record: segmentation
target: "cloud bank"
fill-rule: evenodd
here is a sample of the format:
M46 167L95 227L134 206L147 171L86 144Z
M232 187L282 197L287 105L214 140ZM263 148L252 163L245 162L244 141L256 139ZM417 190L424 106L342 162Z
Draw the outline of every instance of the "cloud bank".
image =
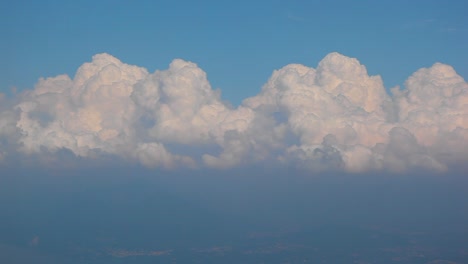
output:
M150 73L144 68L126 64L109 54L98 54L78 69L74 78L64 75L39 80L35 87L12 98L0 97L0 163L34 156L61 159L64 151L78 158L95 159L105 156L115 157L152 168L227 168L256 165L290 166L315 171L343 171L356 173L370 171L404 171L417 168L442 171L457 163L468 161L468 85L451 66L438 63L429 68L420 69L408 78L403 89L396 87L387 93L380 76L369 76L366 69L358 60L331 52L314 68L293 63L275 71L256 96L245 99L236 109L221 99L221 93L211 87L205 72L194 63L178 59L174 60L167 69Z

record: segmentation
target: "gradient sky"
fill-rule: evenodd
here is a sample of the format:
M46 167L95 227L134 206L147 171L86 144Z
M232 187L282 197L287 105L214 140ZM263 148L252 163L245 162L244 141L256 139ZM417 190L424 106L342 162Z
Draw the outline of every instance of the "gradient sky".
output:
M462 0L444 1L433 0L415 1L305 1L298 0L246 1L223 2L215 1L50 1L15 1L1 4L0 21L0 91L7 93L13 86L19 90L32 89L39 77L47 77L65 73L73 77L77 68L94 54L106 52L127 63L145 67L151 72L157 69L166 69L171 60L179 58L195 62L206 71L213 88L221 88L224 99L236 105L249 96L256 95L274 69L278 69L289 63L301 63L314 68L327 53L336 51L350 57L356 57L366 66L371 75L381 74L387 89L404 83L407 77L417 69L430 66L437 61L453 66L462 77L468 77L468 51L468 29L467 2Z
M468 1L400 1L312 1L290 0L249 1L15 1L0 3L0 195L0 263L189 263L197 259L199 263L304 263L303 259L323 263L402 263L468 263L468 180L466 176L468 156L468 28ZM405 88L389 90L406 82Z

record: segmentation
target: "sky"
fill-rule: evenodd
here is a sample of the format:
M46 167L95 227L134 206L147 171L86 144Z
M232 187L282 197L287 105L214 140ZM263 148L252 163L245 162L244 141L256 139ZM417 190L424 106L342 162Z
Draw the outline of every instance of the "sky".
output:
M466 1L378 1L284 1L274 0L270 1L240 1L229 3L214 1L139 1L130 3L126 1L19 1L1 4L0 33L4 40L0 45L0 89L7 92L14 86L19 90L31 89L40 77L48 77L66 73L73 77L77 68L96 54L106 52L127 63L144 67L151 72L157 69L165 69L173 59L178 58L194 62L207 72L213 87L221 89L224 99L237 106L245 98L257 94L273 71L291 63L300 63L313 67L329 52L339 52L347 56L358 58L366 66L372 75L381 75L388 89L396 85L403 85L406 78L419 68L428 67L437 61L451 65L465 78L468 74L466 53L467 35Z
M92 263L189 263L196 260L203 263L300 263L312 259L326 263L379 262L383 256L390 264L396 257L404 263L428 263L435 260L466 264L468 241L467 181L468 141L468 33L467 1L212 1L20 1L0 4L0 139L0 260L15 263ZM360 243L347 241L347 237L359 238Z

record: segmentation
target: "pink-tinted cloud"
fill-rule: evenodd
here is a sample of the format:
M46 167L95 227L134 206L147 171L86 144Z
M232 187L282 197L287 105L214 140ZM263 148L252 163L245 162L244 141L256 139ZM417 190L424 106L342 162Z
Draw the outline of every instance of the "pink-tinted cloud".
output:
M79 68L74 78L64 75L39 80L34 89L18 94L15 99L0 98L0 134L1 142L0 161L11 155L35 155L43 152L52 153L65 149L77 156L95 158L101 154L111 155L150 167L172 168L185 167L209 167L224 168L251 165L262 162L302 167L315 171L334 170L361 172L372 170L386 170L403 171L413 168L424 168L444 171L453 163L468 160L468 85L451 66L437 63L431 67L418 70L406 81L404 90L397 87L388 95L380 76L369 76L366 69L358 60L336 53L330 53L314 68L293 63L275 71L257 95L246 99L238 108L232 108L221 99L220 91L212 89L205 72L194 63L178 59L173 61L166 70L158 70L151 74L143 68L126 64L107 54L99 54Z

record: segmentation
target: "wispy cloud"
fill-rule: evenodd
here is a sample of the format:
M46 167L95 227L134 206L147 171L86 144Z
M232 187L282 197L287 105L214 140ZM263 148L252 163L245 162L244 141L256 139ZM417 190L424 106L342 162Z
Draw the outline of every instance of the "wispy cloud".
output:
M417 30L430 30L435 32L446 33L457 33L462 31L466 31L467 30L463 30L463 26L451 24L437 19L419 19L421 20L416 20L408 22L402 25L401 28L404 30L414 31Z
M438 21L437 20L432 18L427 18L429 19L423 19L408 21L404 23L401 25L402 29L407 30L416 30L428 28L433 28L437 25Z
M291 21L298 22L304 22L306 19L305 18L292 13L293 12L288 12L287 15L287 19Z

